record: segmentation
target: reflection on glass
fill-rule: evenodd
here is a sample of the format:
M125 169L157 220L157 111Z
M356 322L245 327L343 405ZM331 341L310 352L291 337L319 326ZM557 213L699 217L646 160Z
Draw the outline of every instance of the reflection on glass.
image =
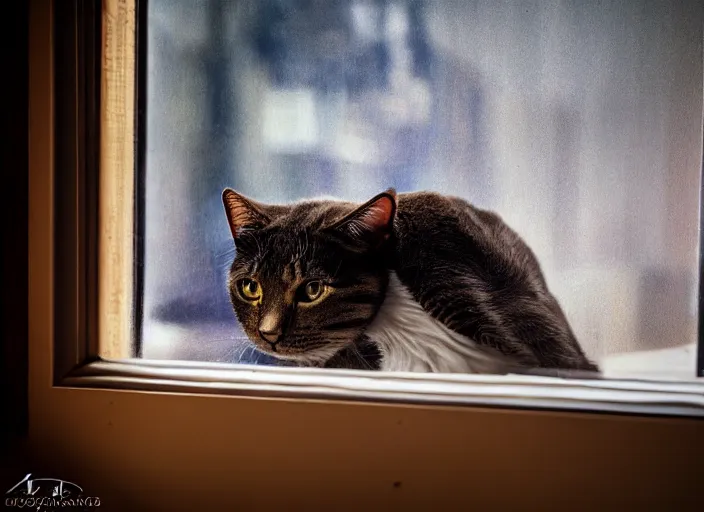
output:
M596 7L582 2L539 3L478 1L302 0L183 1L151 0L148 17L148 95L143 356L149 358L272 363L253 349L237 324L226 292L225 277L233 256L233 245L219 195L226 186L268 203L325 195L362 201L392 186L399 191L430 190L462 196L476 205L497 211L531 246L587 355L615 372L693 376L695 355L699 178L701 162L702 12L696 1L654 4L618 3Z

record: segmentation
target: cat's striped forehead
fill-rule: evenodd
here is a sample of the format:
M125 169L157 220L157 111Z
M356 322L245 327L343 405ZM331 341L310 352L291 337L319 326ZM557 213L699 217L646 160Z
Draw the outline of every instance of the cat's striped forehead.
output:
M307 201L282 207L277 206L267 207L264 211L272 219L269 225L261 229L247 232L240 238L235 265L250 275L255 275L293 282L306 278L327 277L332 264L330 259L335 254L334 250L327 242L327 236L318 233L355 209L356 204L337 201Z
M291 281L303 279L334 279L348 267L353 268L360 264L359 250L353 244L358 242L352 237L347 239L347 243L341 242L339 232L331 229L361 207L357 203L331 199L313 199L287 205L276 205L256 204L257 211L266 219L263 224L239 231L236 240L236 257L231 270L234 276L249 274L264 279ZM364 248L363 241L358 244Z
M270 227L295 231L307 230L314 231L333 224L340 219L354 210L357 205L350 202L335 200L320 199L296 203L283 207L274 207L266 212L273 218Z
M238 266L236 261L236 266L247 275L266 280L272 280L288 287L300 284L303 280L318 277L322 278L327 276L321 272L323 268L320 263L318 250L310 246L303 235L294 237L271 237L261 242L256 252L241 255Z

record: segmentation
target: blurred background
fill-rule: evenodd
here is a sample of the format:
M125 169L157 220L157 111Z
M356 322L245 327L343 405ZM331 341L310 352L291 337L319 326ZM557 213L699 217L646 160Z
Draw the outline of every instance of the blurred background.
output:
M476 205L497 211L532 247L582 346L597 361L630 353L650 354L634 364L665 372L675 362L664 355L677 349L677 364L694 373L697 309L699 192L702 160L702 7L697 0L628 2L453 0L150 0L148 4L148 73L145 237L142 356L148 358L272 364L249 345L229 305L224 279L233 256L233 244L219 196L226 186L264 202L286 202L320 194L362 201L393 185L398 191L429 190L460 195Z

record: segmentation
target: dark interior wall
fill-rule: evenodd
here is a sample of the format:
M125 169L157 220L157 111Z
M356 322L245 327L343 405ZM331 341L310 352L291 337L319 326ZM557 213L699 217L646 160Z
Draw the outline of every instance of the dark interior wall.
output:
M0 372L2 396L2 434L0 454L5 455L7 446L15 446L17 440L26 434L27 424L28 330L28 151L28 21L29 2L10 2L4 9L1 51L4 74L2 92L3 149L2 154L2 190L0 203L2 207L2 287L2 356L0 360Z

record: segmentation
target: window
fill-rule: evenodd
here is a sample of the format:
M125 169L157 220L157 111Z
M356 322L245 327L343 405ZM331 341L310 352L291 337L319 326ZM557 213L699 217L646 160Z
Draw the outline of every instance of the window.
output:
M301 387L323 389L319 395L416 401L468 402L524 400L520 395L498 399L494 383L532 389L531 401L555 397L551 386L519 375L501 376L470 366L410 377L387 372L360 374L284 368L296 363L252 344L234 311L226 284L235 249L220 191L229 186L258 204L285 204L322 195L360 204L391 186L400 194L425 190L458 197L499 214L533 250L555 297L587 358L597 362L606 378L628 379L623 383L585 382L586 375L559 366L519 370L554 376L570 397L581 387L600 395L596 406L577 399L574 407L599 407L634 378L649 380L648 392L698 390L677 383L696 380L697 326L699 184L701 171L701 94L698 33L687 3L667 7L667 17L633 6L618 23L613 12L576 6L522 8L438 2L169 2L153 0L134 10L124 1L107 5L103 17L102 74L91 68L73 84L88 91L102 82L99 111L85 110L85 137L100 133L100 149L75 154L61 149L57 155L76 167L86 189L75 191L72 180L61 181L59 194L85 196L85 208L98 208L99 222L82 224L83 233L65 233L78 244L58 257L72 263L94 249L98 262L71 293L86 307L85 322L72 326L89 346L86 353L108 360L85 368L135 376L157 368L196 387L212 378L227 380L229 392L242 393L242 383L261 393L276 381L277 392L295 396ZM511 356L498 342L505 331L479 328L474 338ZM88 44L77 65L93 66ZM239 372L241 364L256 364L257 373ZM429 393L427 386L440 382L441 393ZM75 123L67 103L65 122ZM80 221L80 209L65 215ZM556 350L547 344L534 353ZM361 368L373 368L366 357ZM520 329L535 325L530 318Z
M598 9L571 3L529 7L516 4L425 2L247 2L215 1L195 3L152 0L147 7L146 154L143 169L143 255L141 357L153 359L277 364L254 347L235 319L225 283L234 252L219 192L228 186L258 201L279 204L325 195L362 202L391 186L399 192L429 190L460 196L478 206L498 212L531 246L582 347L610 376L694 379L697 353L698 223L701 140L700 28L687 2L651 10L639 5Z
M338 3L349 16L327 14L327 3L297 2L291 6L317 5L313 16L291 11L284 17L301 29L270 26L273 38L315 34L311 23L344 21L371 41L368 54L319 59L325 73L311 75L305 42L294 38L283 47L295 52L264 66L267 41L243 42L242 20L267 18L253 2L173 2L171 12L157 1L112 0L99 2L32 2L30 19L29 444L37 464L90 490L110 510L282 508L301 503L330 506L341 493L351 508L367 507L371 496L386 509L462 503L467 508L515 508L545 501L593 509L607 502L680 508L693 497L701 448L702 386L694 371L697 270L697 211L701 154L701 87L701 8L694 3L604 12L589 7L491 8L480 3L392 3L384 11L365 3ZM549 283L592 356L638 348L646 363L634 358L621 364L622 373L641 379L588 379L557 376L409 373L281 367L218 344L217 328L243 347L233 314L223 306L219 270L228 232L221 205L206 191L227 185L272 203L330 191L360 201L390 180L401 192L418 185L458 193L499 211L531 243L545 267ZM389 82L413 90L389 96L378 64L386 46ZM683 371L648 354L656 346L684 358ZM434 181L439 175L467 177L455 169L479 168L476 181ZM467 56L470 41L490 41L496 53ZM595 295L600 273L622 280L606 294ZM323 76L324 94L289 84ZM538 186L517 170L536 159ZM583 65L567 66L582 50L579 40L604 53L585 52ZM659 346L645 334L656 326L669 338ZM660 295L672 314L661 317L650 295ZM305 178L282 186L291 169L305 169ZM629 238L601 246L598 239L612 240L597 227ZM610 38L637 37L638 45L617 45ZM619 318L620 337L608 332L609 319ZM573 109L580 104L599 117L581 117ZM344 75L344 92L325 81ZM636 316L605 314L617 306ZM631 344L622 349L607 345L614 338ZM648 170L641 181L631 158ZM384 146L376 153L363 150L372 141ZM599 170L601 161L613 164L613 175ZM601 207L591 213L581 193ZM387 28L380 31L365 24L371 18ZM605 88L600 96L590 95L588 85ZM542 28L501 32L502 26ZM342 61L352 66L344 74L336 68ZM335 42L335 24L324 36ZM584 292L575 299L570 282ZM582 69L583 85L572 79ZM190 305L183 291L194 290Z

